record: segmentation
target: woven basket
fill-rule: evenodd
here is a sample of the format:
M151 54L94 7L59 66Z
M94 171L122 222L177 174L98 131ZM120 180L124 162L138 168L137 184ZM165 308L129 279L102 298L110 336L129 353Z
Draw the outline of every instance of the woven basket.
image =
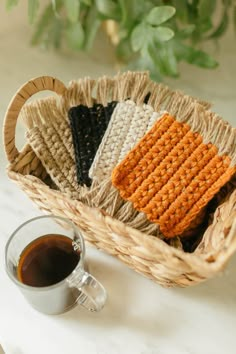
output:
M71 106L78 104L77 95L81 90L82 80L73 82L67 87L57 79L49 77L40 77L30 81L20 88L12 100L7 111L4 124L4 142L6 154L9 162L8 172L9 178L16 182L19 186L38 206L43 211L68 218L84 231L85 239L90 243L114 256L139 273L166 287L180 286L184 287L196 284L214 276L223 270L227 262L236 249L236 193L234 181L222 192L224 202L221 197L217 199L220 204L216 209L213 217L201 240L192 254L172 246L157 237L147 235L109 216L102 210L88 206L79 201L71 199L68 195L55 189L40 161L36 156L30 145L25 145L20 153L15 146L15 133L16 123L19 115L22 117L26 111L31 109L35 102L25 104L28 98L40 91L49 90L56 92L59 96L57 102L59 108L67 113ZM109 93L109 86L104 84L104 77L96 83L94 82L86 92L90 92L88 99L88 105L95 101L103 103L106 99L105 95ZM57 98L48 97L37 101L38 108L43 101L49 103ZM119 90L111 95L110 99L125 99L119 96ZM142 91L142 100L148 92ZM131 93L127 91L125 95L129 99ZM112 83L112 79L105 81ZM184 100L188 103L186 96Z

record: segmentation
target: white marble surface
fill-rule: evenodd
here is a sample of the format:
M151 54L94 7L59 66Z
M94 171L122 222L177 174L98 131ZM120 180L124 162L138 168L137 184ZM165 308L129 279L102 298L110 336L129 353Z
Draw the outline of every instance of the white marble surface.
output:
M7 354L72 354L76 353L99 354L220 354L224 353L232 354L236 352L235 336L236 320L236 257L233 257L226 271L218 277L196 287L184 289L164 289L130 270L117 260L92 248L87 249L92 273L103 282L109 294L109 300L104 310L98 314L90 314L78 307L63 315L50 317L39 314L29 307L20 293L7 277L4 270L4 246L10 234L22 222L40 213L21 191L7 177L5 173L6 159L1 146L0 157L0 214L1 218L0 257L0 343ZM71 79L87 75L96 77L105 73L110 74L114 72L112 52L106 40L100 40L96 46L97 50L89 57L85 54L43 52L38 48L30 48L28 44L31 29L26 23L23 8L15 10L8 16L0 3L0 119L2 124L5 111L10 99L19 86L29 79L44 74L54 75L66 83ZM236 72L236 57L235 38L230 32L222 43L221 52L217 55L221 63L220 68L215 71L205 71L188 66L184 66L181 80L167 82L173 87L181 88L186 92L214 102L214 110L221 114L236 127L236 96L235 92ZM18 147L24 143L24 129L18 126Z

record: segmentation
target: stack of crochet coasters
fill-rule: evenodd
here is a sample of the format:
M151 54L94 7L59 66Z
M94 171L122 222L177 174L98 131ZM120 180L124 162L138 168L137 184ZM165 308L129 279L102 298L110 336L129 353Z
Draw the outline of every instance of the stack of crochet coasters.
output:
M196 193L201 193L190 182L195 179L194 171L199 167L195 166L201 158L207 163L204 154L218 154L209 144L214 144L211 138L219 131L222 139L222 130L217 129L218 123L214 122L216 129L212 128L210 120L203 119L203 123L192 119L193 108L202 107L204 113L209 104L170 90L164 86L151 82L146 73L124 73L112 79L103 77L96 82L87 78L72 82L61 99L52 98L44 102L32 104L27 110L28 141L59 190L90 206L102 209L111 216L143 232L161 237L171 237L177 235L191 235L202 221L206 212L204 206L215 193L203 194L204 203L197 203L197 196L194 200L199 207L191 208L187 195L180 199L181 191L187 188L196 189ZM189 172L187 181L184 185L185 176L176 174L180 168L188 172L188 160L196 155L195 151L201 144L206 145L192 162L191 175ZM223 156L222 145L219 150L219 157ZM128 158L136 150L135 158ZM96 87L96 98L91 94ZM219 187L227 181L227 175ZM182 120L173 118L181 116L183 112ZM221 168L219 172L224 174L225 170ZM233 143L228 133L227 139ZM147 138L151 131L152 139ZM227 173L231 176L230 166ZM232 152L226 156L232 157ZM204 181L202 188L206 187ZM227 163L227 158L222 162ZM215 184L212 177L211 183Z
M203 110L183 120L167 114L163 116L126 156L122 162L114 169L112 176L112 183L119 191L123 199L131 201L135 209L145 213L150 221L158 224L165 237L172 237L182 234L190 225L193 220L224 184L230 180L236 170L236 131L228 124L214 116L214 114Z

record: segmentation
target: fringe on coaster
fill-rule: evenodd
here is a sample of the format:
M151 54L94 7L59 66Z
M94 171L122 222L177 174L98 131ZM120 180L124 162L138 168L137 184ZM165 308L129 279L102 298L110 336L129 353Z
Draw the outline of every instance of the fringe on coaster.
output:
M132 203L123 200L120 196L118 190L113 187L109 178L99 183L94 181L90 188L86 187L81 188L80 196L80 200L86 205L104 210L111 216L129 225L130 226L148 234L149 234L163 238L163 237L159 229L159 226L149 221L144 213L140 213L133 208Z
M62 105L64 108L72 105L81 104L93 105L94 101L105 105L112 100L123 101L128 98L135 102L137 105L145 103L153 107L155 112L165 111L174 116L179 121L189 124L192 130L202 135L206 144L210 142L218 147L218 154L221 155L227 154L231 159L231 165L236 165L236 128L232 128L230 124L226 122L215 113L206 110L211 106L205 101L200 101L193 97L186 95L179 91L174 91L162 84L156 83L151 81L147 72L128 72L116 75L113 79L104 76L96 81L87 78L74 81L70 83L67 91L62 99ZM145 102L146 96L148 98Z
M159 88L158 84L153 83L153 90L148 102L154 109L155 111L163 108L170 114L175 117L177 121L188 124L193 132L199 133L203 137L203 141L205 144L212 143L217 147L219 156L228 155L231 160L231 167L236 165L236 128L233 128L229 123L225 121L219 116L216 113L206 110L204 106L194 101L192 97L184 95L178 92L172 92L172 94L167 96L161 101L155 93L155 88Z
M115 100L121 102L129 98L137 104L143 104L145 99L149 96L145 103L150 105L157 111L168 111L169 108L172 114L173 107L177 112L177 107L184 101L188 100L189 104L195 105L206 108L210 107L209 103L202 101L198 101L194 98L183 94L181 92L173 91L166 86L151 81L147 72L129 72L118 74L113 78L109 78L105 76L101 77L96 81L87 77L82 79L71 81L63 96L59 97L52 97L35 101L23 107L21 116L27 128L31 129L36 126L46 125L50 124L54 125L58 128L63 129L65 133L63 139L64 144L67 146L71 156L74 156L72 140L69 123L68 114L68 110L72 107L81 104L91 106L95 103L100 103L106 106L111 100ZM182 113L180 108L178 113L185 118L186 112L186 108L184 108ZM191 114L191 107L189 114Z

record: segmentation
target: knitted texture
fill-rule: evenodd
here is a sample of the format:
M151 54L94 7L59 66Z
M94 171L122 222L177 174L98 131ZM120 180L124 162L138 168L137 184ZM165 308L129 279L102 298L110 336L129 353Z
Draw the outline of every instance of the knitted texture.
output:
M87 107L83 105L81 105L74 107L69 110L69 117L71 128L76 162L77 178L79 184L84 184L90 187L91 183L91 180L88 175L88 172L106 129L113 111L116 105L115 101L109 103L105 107L100 104L95 104L91 107Z
M73 160L65 146L62 142L57 130L52 126L41 125L40 127L35 127L30 130L26 133L27 139L29 143L47 171L51 178L59 189L64 193L68 194L72 199L77 199L79 195L79 187L76 181L76 173Z
M167 237L171 237L182 234L188 227L192 221L225 183L229 180L235 171L235 167L230 167L231 159L228 155L219 156L217 147L211 143L204 144L202 136L196 132L192 132L189 125L178 121L166 113L141 140L135 147L113 171L112 180L113 185L118 188L123 198L131 201L136 209L147 214L149 220L158 224L162 233Z
M102 209L111 216L143 232L161 237L158 225L150 222L144 213L140 213L133 208L132 203L125 201L120 197L118 192L111 184L110 180L103 185L95 183L90 187L78 185L77 178L76 164L71 129L67 110L58 110L56 100L52 98L46 100L32 102L24 113L27 120L28 130L26 136L29 143L39 160L59 190L75 200L79 200L92 207ZM107 102L102 103L107 106ZM34 167L37 162L33 162Z
M97 152L89 172L89 176L94 179L100 181L111 175L113 169L125 156L152 126L156 120L160 117L161 113L156 113L151 106L145 104L137 105L130 100L124 102L118 103L114 111L108 127Z

